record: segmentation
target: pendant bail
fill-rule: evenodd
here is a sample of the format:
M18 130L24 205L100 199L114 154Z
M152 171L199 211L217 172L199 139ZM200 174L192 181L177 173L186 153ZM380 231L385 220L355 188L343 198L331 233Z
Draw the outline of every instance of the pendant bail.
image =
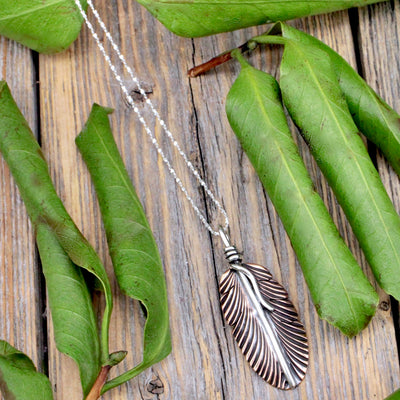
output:
M225 231L221 226L219 230L219 235L224 245L224 250L226 258L230 264L241 264L242 260L240 254L235 246L230 243L230 241L229 237Z

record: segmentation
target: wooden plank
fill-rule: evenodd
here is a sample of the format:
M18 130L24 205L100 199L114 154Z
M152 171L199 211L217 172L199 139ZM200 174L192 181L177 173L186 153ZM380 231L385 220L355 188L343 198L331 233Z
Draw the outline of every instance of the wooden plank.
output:
M0 339L5 340L28 355L39 369L43 372L43 352L42 317L40 293L40 274L35 247L34 234L19 192L4 160L0 156L0 295ZM35 69L33 64L31 51L15 42L0 37L0 79L6 80L17 103L35 134L37 130L37 114Z
M397 0L393 2L386 2L381 4L360 9L359 14L359 37L361 53L360 55L363 75L370 86L392 107L400 113L400 28L399 24L400 20L400 2ZM397 210L400 214L400 180L398 176L378 151L377 158L378 168L382 179L389 194L393 200Z
M157 393L149 384L156 377L160 378L170 398L191 398L194 391L207 384L208 376L187 375L187 365L199 372L210 354L219 355L214 349L207 349L205 334L213 335L209 320L199 331L197 326L204 317L199 311L210 306L208 296L201 296L202 307L190 293L190 285L197 286L199 280L204 288L208 278L206 274L191 270L187 260L193 260L201 254L207 254L207 261L201 261L212 269L212 257L207 233L201 229L196 220L192 223L200 234L189 238L186 249L180 245L184 240L184 231L176 232L176 226L183 226L182 220L190 221L194 218L189 208L176 189L163 167L158 171L159 163L156 155L144 134L121 100L120 91L113 82L93 42L85 33L73 48L66 53L52 57L41 57L41 76L44 82L41 88L43 122L43 145L54 179L67 208L78 224L102 253L104 240L100 230L99 215L92 191L88 190L90 182L72 141L89 114L90 104L94 101L107 105L117 105L118 109L112 119L116 137L141 198L145 205L153 229L162 251L170 291L172 331L183 333L173 336L175 353L166 362L156 366L127 385L111 393L108 398L132 398L141 395L145 398L157 398ZM103 8L101 14L113 18L105 20L108 26L114 27L118 16L124 41L123 47L129 46L128 57L137 59L138 75L145 81L158 88L153 100L159 104L163 103L164 115L168 106L171 118L169 122L174 130L183 122L185 131L192 132L191 121L186 118L187 106L190 102L190 90L184 77L191 58L191 41L179 39L184 53L176 60L175 48L178 43L170 40L169 48L160 47L164 42L163 31L153 31L154 20L139 6L131 2L124 2L120 15L109 13ZM122 367L132 366L140 361L142 319L138 305L120 296L116 298L114 330L111 335L113 350L124 348L130 350L130 355ZM57 399L78 398L79 387L71 385L72 379L69 374L73 367L70 361L58 355L51 343L49 353L51 378L57 389ZM175 66L180 59L187 60L176 76L169 80L170 70L161 68L168 64ZM188 153L198 154L197 144L189 142L184 148ZM171 88L182 95L180 101L169 101ZM169 53L168 60L163 55L155 57L150 53L158 50ZM135 39L137 43L129 43L129 32L139 31ZM193 184L188 184L195 194L195 200L201 204L201 198ZM184 324L190 314L197 323ZM105 78L102 84L98 85L99 76ZM214 302L210 305L218 311L218 305ZM148 21L142 26L142 18ZM131 22L136 26L126 25Z
M71 215L100 253L111 271L98 209L89 178L75 147L73 140L88 116L92 102L115 107L112 122L115 137L139 195L144 205L161 252L167 277L173 345L173 354L127 384L105 395L105 399L259 399L353 399L382 398L399 385L398 372L389 344L395 342L390 311L379 310L371 325L355 339L349 340L317 317L291 246L270 202L265 196L259 181L231 131L224 113L224 98L238 71L238 66L232 62L203 77L189 82L185 75L188 68L240 43L263 29L257 28L192 41L172 35L135 2L120 0L108 5L98 4L100 13L120 43L129 63L134 64L138 76L152 92L151 98L195 165L202 169L212 189L223 202L231 218L232 238L246 253L249 260L267 265L289 290L309 333L311 348L310 369L305 382L296 390L284 394L268 386L249 369L223 321L218 301L217 278L226 268L221 245L209 237L158 158L139 123L124 104L119 88L114 82L86 29L75 44L64 54L40 57L42 142L57 189ZM119 295L114 284L116 298L111 337L111 350L129 349L127 361L115 370L113 375L140 361L143 320L139 305ZM347 12L307 19L295 23L331 44L354 64L354 54ZM74 362L58 354L52 341L49 345L49 371L58 399L79 398L80 391ZM348 225L303 145L301 145L311 172L335 219L363 267L367 267ZM168 147L166 151L197 204L204 209L203 195L187 172L179 156ZM253 64L275 74L280 50L274 48L255 53L251 58ZM217 222L216 210L207 203L211 220ZM163 143L168 143L157 126L156 133ZM140 104L144 116L150 118L150 113Z
M400 113L400 25L400 1L396 0L391 2L387 2L377 5L369 6L359 10L359 33L360 57L362 72L363 76L371 87L392 107ZM379 151L377 151L377 166L382 180L399 214L400 214L400 180L398 176ZM387 353L387 357L393 360L395 351L392 341L392 349L388 348ZM399 328L400 321L394 321Z

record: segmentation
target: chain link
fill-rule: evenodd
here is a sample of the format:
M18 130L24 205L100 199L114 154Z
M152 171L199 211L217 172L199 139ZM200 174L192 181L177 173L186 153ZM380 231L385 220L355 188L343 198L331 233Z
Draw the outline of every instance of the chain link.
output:
M89 30L105 60L110 68L115 78L119 84L130 106L137 115L140 122L144 128L152 143L166 165L170 173L178 186L184 194L197 216L206 228L210 231L212 235L219 236L220 234L219 230L213 229L209 222L196 205L166 156L154 134L150 129L124 83L115 66L111 60L87 16L86 12L83 9L79 0L74 0ZM223 229L227 231L229 224L228 216L225 210L219 202L181 148L164 121L160 116L158 112L142 87L139 81L126 61L124 57L94 6L91 0L86 0L89 6L105 35L119 59L125 69L143 97L146 105L148 106L170 140L199 184L204 190L207 196L210 198L224 218L225 222Z

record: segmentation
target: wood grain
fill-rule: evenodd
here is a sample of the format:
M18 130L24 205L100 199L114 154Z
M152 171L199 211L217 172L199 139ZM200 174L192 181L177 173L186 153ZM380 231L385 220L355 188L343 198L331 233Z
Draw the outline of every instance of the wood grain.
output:
M227 267L219 241L208 234L161 162L138 121L129 109L86 28L72 47L62 54L39 57L40 93L40 115L35 107L34 72L29 51L0 38L0 72L9 79L17 101L33 127L39 114L41 118L41 141L57 191L74 220L101 256L111 277L112 272L98 206L88 173L74 144L74 139L87 119L92 102L116 108L111 118L114 135L160 248L167 280L173 348L170 356L128 383L103 395L104 400L141 399L179 400L338 399L383 399L400 385L399 363L395 346L394 324L387 295L380 292L381 306L369 327L354 339L346 338L331 326L318 319L290 242L272 205L228 124L224 109L226 95L239 70L237 63L230 62L200 78L188 80L186 70L266 30L262 27L193 40L177 37L169 32L142 7L130 0L99 1L96 6L159 111L196 167L202 172L211 188L227 210L230 218L232 239L245 254L246 261L263 264L287 288L308 332L311 354L310 368L304 383L294 391L282 392L267 385L249 368L223 320L218 301L218 279ZM38 295L37 263L31 230L23 206L4 164L0 164L1 184L0 289L0 309L4 315L0 321L2 335L41 364L41 322L38 304L26 301L25 316L20 298L31 299ZM359 12L360 47L354 48L348 11L291 22L297 27L313 34L334 48L355 66L355 53L359 52L366 78L395 108L399 108L399 1L365 8ZM112 277L115 299L110 346L112 351L125 349L129 351L127 359L112 372L112 377L141 361L143 317L140 305L120 294ZM371 280L372 276L348 223L306 147L293 126L294 134L316 186L346 241ZM72 361L58 352L52 339L52 326L49 322L49 373L57 400L82 398L77 369ZM207 213L214 226L222 222L214 206L207 200L160 128L138 97L138 106L161 142L197 205ZM281 49L273 45L256 51L249 58L254 65L277 76ZM378 155L379 171L400 212L400 194L398 178ZM12 287L10 278L19 276L17 292L10 298ZM16 76L16 65L20 66L21 72ZM103 301L96 299L101 311ZM131 91L136 88L126 81Z
M373 89L391 106L400 114L400 25L400 0L394 1L368 7L359 10L359 32L358 30L361 68L361 72L364 78ZM400 179L378 150L376 153L376 162L379 173L387 191L393 202L398 213L400 214ZM388 354L396 352L393 341L388 350ZM395 322L399 324L400 320Z
M42 328L42 305L40 285L40 271L35 246L33 230L29 222L25 208L14 181L4 160L0 156L0 305L0 339L5 340L28 355L42 372L44 370L44 340ZM14 98L33 131L37 134L37 110L35 72L31 51L16 43L0 37L0 79L6 80Z
M399 55L400 51L400 2L398 1L384 3L370 7L366 7L359 10L359 32L360 54L362 72L363 76L370 86L392 107L399 113L400 113L400 72L400 59ZM387 190L393 201L398 212L400 213L400 181L399 177L389 165L379 151L377 154L377 164L379 172Z

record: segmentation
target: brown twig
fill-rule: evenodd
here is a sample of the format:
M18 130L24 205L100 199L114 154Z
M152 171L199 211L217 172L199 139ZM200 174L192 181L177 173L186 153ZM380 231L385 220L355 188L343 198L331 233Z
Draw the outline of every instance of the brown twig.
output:
M200 65L196 66L188 71L188 76L193 78L205 73L210 70L232 59L231 53L234 49L223 53ZM252 50L258 45L254 42L250 41L245 43L237 48L242 54L250 50Z
M101 390L106 382L108 374L112 366L108 365L104 365L101 369L98 376L85 400L95 400L99 399L101 394Z

